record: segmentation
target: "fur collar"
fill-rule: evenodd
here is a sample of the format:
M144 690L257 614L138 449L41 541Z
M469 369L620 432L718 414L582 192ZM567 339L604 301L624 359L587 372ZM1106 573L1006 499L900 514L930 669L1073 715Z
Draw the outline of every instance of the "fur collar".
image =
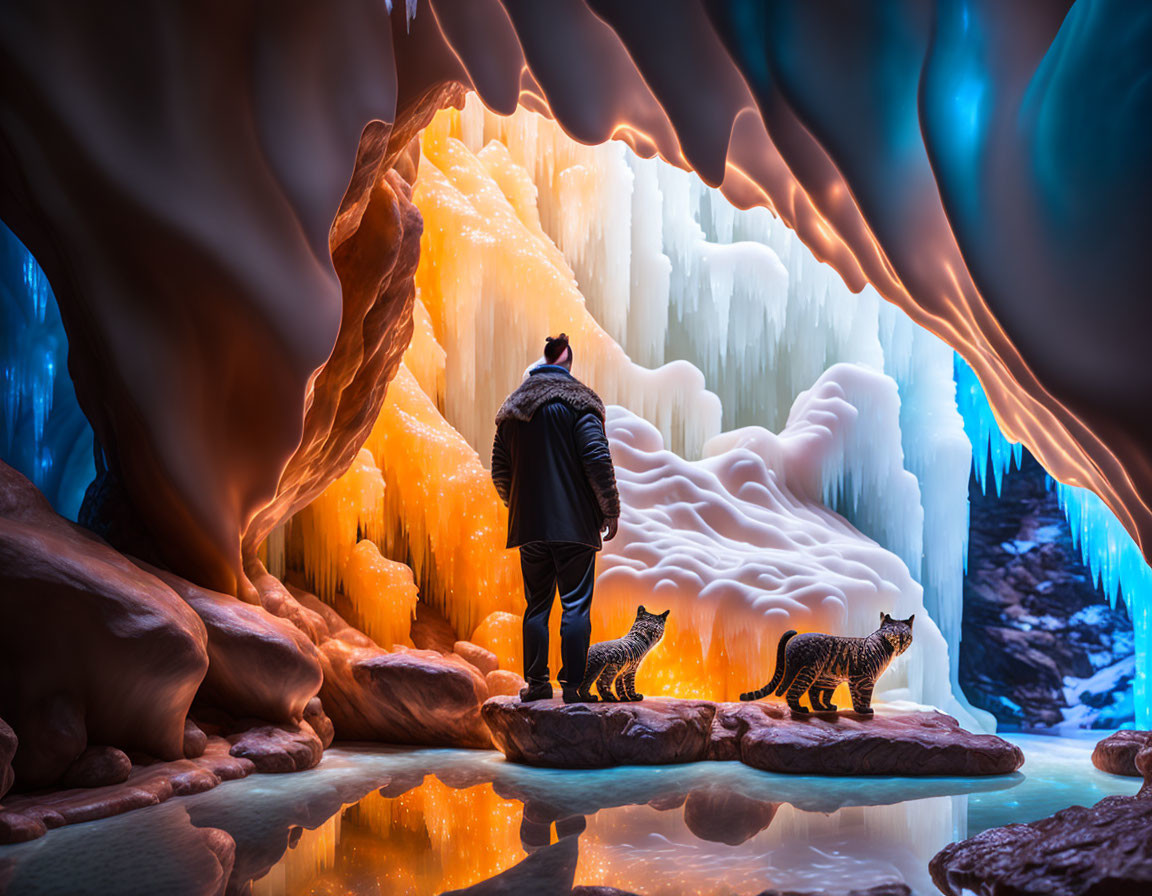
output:
M593 390L575 378L562 368L549 365L544 369L535 369L517 389L510 394L497 413L496 422L497 427L506 420L513 419L528 422L540 406L555 400L560 400L577 412L595 412L603 421L605 410L603 403Z

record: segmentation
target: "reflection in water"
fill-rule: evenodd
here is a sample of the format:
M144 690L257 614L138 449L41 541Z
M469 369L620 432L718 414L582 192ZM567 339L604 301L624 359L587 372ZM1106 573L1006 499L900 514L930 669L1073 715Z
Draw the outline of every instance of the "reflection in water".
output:
M252 888L252 896L277 896L281 894L298 892L310 881L336 865L337 846L342 843L342 813L337 813L316 829L310 831L296 825L289 830L287 849L282 859L273 866L267 874L254 882Z
M170 894L251 893L257 896L320 894L568 893L574 885L608 885L648 896L689 893L754 894L768 888L811 890L904 881L917 893L934 893L927 874L928 859L945 844L993 825L1033 820L1073 803L1091 803L1110 793L1135 793L1139 782L1096 773L1088 761L1093 742L1021 738L1028 759L1022 774L989 779L835 779L767 774L736 763L568 772L513 766L491 752L334 748L313 771L284 776L258 775L201 794L96 823L66 827L28 844L0 848L0 892L12 894Z

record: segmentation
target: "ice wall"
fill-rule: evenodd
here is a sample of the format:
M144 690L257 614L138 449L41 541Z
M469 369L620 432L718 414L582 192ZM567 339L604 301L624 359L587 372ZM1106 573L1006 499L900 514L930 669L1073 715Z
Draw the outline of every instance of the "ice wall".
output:
M574 372L597 390L605 401L626 404L655 422L677 451L696 457L706 439L720 431L721 409L718 397L705 389L704 377L690 363L674 362L652 369L634 363L590 311L565 259L541 227L536 204L537 190L524 167L516 163L505 144L493 141L474 153L456 137L464 132L460 115L451 110L439 114L422 136L423 157L413 198L426 221L416 282L420 298L428 312L434 336L445 352L443 411L447 419L488 463L495 413L506 396L520 381L527 363L539 356L546 335L567 331L575 350Z
M0 458L28 477L62 515L75 520L86 488L94 476L92 430L78 405L67 369L68 344L56 302L46 277L33 257L9 229L0 222L0 376Z
M1091 490L1054 481L1060 504L1068 519L1073 541L1079 547L1085 564L1091 571L1094 581L1114 608L1121 597L1132 620L1135 639L1135 661L1134 698L1137 728L1152 728L1152 696L1149 692L1149 681L1152 676L1152 570L1131 536L1099 497ZM987 492L989 467L998 495L1003 477L1013 463L1019 464L1022 445L1008 441L1001 431L980 384L970 367L957 355L955 359L955 374L959 406L964 418L965 431L971 440L976 474L982 488Z
M452 130L473 153L503 151L532 177L541 230L560 249L594 318L632 357L650 365L672 360L687 361L704 373L706 386L722 400L724 429L756 424L777 432L784 426L795 399L834 364L851 361L884 371L897 382L902 465L919 481L919 505L913 516L892 516L887 496L854 479L849 456L842 481L829 479L828 504L862 531L901 557L924 589L924 604L945 634L956 679L968 521L967 492L971 452L956 405L952 349L867 287L855 295L831 267L819 262L790 229L764 207L741 211L695 176L656 159L642 159L617 143L587 147L570 140L555 123L521 109L509 118L493 115L471 96Z

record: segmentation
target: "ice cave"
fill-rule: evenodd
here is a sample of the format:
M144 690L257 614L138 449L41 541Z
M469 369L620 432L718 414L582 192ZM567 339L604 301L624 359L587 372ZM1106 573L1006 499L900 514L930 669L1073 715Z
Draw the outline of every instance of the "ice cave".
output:
M1145 259L1152 234L1152 9L1134 0L834 2L830 0L386 0L309 4L8 1L0 19L0 895L542 894L546 896L1135 894L1152 892L1152 295Z

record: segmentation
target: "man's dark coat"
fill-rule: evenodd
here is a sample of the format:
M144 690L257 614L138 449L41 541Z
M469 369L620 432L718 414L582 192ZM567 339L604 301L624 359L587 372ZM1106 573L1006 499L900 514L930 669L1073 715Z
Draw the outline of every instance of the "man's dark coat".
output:
M496 416L497 429L492 454L492 479L500 496L509 509L508 548L532 542L570 542L601 548L600 532L606 519L619 517L620 507L613 466L604 427L604 406L597 394L558 365L539 365L506 400Z

